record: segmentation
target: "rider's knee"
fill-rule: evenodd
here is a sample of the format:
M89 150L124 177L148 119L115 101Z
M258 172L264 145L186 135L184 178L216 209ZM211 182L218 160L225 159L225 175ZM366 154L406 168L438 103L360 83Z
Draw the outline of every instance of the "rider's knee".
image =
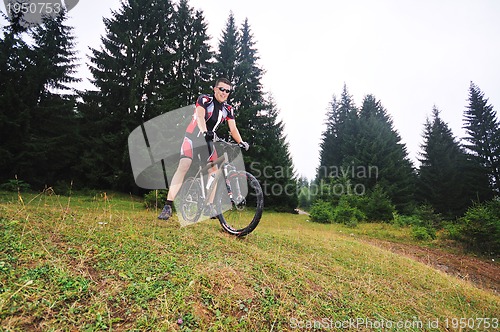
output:
M186 158L182 158L179 163L178 170L178 171L183 173L186 174L190 167L192 162L191 159Z

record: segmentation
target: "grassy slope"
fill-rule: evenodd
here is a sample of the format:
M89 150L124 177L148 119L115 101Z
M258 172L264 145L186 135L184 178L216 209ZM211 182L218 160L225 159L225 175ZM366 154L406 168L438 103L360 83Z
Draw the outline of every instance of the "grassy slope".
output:
M429 321L440 320L439 328L444 329L445 318L500 317L500 297L411 260L358 241L350 235L336 231L334 226L308 223L306 216L266 213L256 231L245 239L237 239L222 233L215 220L180 229L177 223L156 221L156 212L145 211L139 201L126 197L98 195L94 197L23 196L23 205L15 197L3 193L0 206L0 324L6 330L130 330L225 330L274 331L287 330L313 320L326 324L368 317L374 325L378 322L422 322L425 330ZM360 324L359 329L369 329Z

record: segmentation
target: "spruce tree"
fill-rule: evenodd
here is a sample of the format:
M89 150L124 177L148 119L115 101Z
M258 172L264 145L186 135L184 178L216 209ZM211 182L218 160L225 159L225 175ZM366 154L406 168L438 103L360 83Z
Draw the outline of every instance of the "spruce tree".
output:
M344 84L343 90L339 101L334 95L327 114L326 128L322 135L320 146L320 165L318 169L318 180L334 175L335 170L351 163L355 147L354 136L357 131L357 109L351 96L348 91L347 86Z
M0 41L0 155L0 181L12 179L17 175L22 179L24 174L20 174L16 164L17 159L22 155L25 149L25 142L30 126L30 106L27 101L31 88L30 77L33 73L33 58L32 51L25 41L27 30L21 24L22 16L20 12L10 20L4 15L7 25L2 28L3 35Z
M213 56L207 35L207 27L202 12L193 10L189 5L187 0L181 0L177 6L173 19L174 28L176 32L173 36L173 61L169 75L168 93L172 109L195 103L197 96L209 89L212 81L211 65L209 63Z
M481 189L481 179L468 177L472 166L463 149L457 141L447 124L440 117L439 110L434 107L432 119L427 119L424 129L422 151L421 155L418 181L417 186L417 197L421 203L429 204L446 218L454 218L463 214L468 207L478 198L478 182Z
M20 163L32 172L35 184L51 186L60 181L76 180L73 167L77 162L79 154L80 143L75 112L76 98L72 90L71 84L79 81L74 75L77 67L74 37L72 33L73 28L65 24L67 16L65 11L61 11L58 15L44 17L41 25L36 25L32 32L35 75L32 76L35 88L33 97L37 99L32 102L37 105L33 108L30 134L28 138L26 152L26 159Z
M224 77L231 81L234 85L239 83L236 77L235 71L237 64L240 44L239 41L239 35L234 18L234 14L230 12L225 28L222 33L222 38L219 42L218 51L215 56L215 60L214 69L216 78Z
M231 96L237 106L247 109L253 107L259 107L263 102L263 89L261 81L264 71L258 64L259 57L256 49L253 35L247 18L245 20L239 34L239 43L237 60L237 64L235 67L235 76L237 79L235 93Z
M102 38L102 46L100 50L93 49L90 68L97 91L86 91L83 96L84 103L79 107L84 117L83 125L88 140L88 151L83 155L81 170L87 175L90 185L125 190L135 189L131 172L127 146L127 139L130 132L141 123L165 112L193 103L195 98L208 83L211 53L207 43L206 26L201 12L195 12L188 6L187 1L182 1L175 7L170 1L160 0L136 0L122 3L122 8L113 14L112 19L105 19L106 36Z
M338 133L339 133L340 120L339 105L336 95L334 95L327 113L326 124L326 128L322 135L320 146L320 164L317 171L317 179L320 180L329 176L331 166L341 164L340 145Z
M338 136L340 140L341 151L341 155L344 156L342 163L338 166L346 166L351 165L354 161L354 157L356 150L356 142L354 138L359 131L358 109L354 102L352 95L349 94L346 84L344 84L343 90L341 96L339 106L339 123L340 123Z
M168 102L162 93L162 88L168 85L167 74L170 70L173 56L170 51L174 34L172 19L174 9L170 2L157 0L136 0L122 3L122 7L114 12L111 19L104 18L106 34L102 39L101 50L92 49L89 68L93 77L92 82L98 91L87 91L82 95L83 103L79 109L83 116L82 129L88 140L85 145L89 146L82 156L79 170L86 175L89 186L100 188L129 189L133 184L127 148L127 139L130 132L143 121L161 113L162 107Z
M488 99L484 97L484 93L480 90L478 86L471 81L469 91L469 104L464 114L464 126L467 135L464 139L469 143L464 145L470 152L475 160L482 166L490 178L491 186L497 193L500 192L500 124L492 105L488 104Z
M349 183L354 186L362 186L362 192L368 193L376 188L388 195L399 211L405 212L409 209L413 199L414 174L412 165L407 155L406 148L401 142L400 136L393 128L392 120L380 102L376 100L374 96L368 95L364 98L362 108L358 111L345 85L339 102L334 96L327 114L327 127L323 135L320 147L320 166L318 170L318 183L329 186ZM327 199L336 202L336 197L331 197Z
M236 119L242 135L252 145L252 149L247 153L247 160L263 175L258 178L266 190L266 206L271 206L277 209L290 212L298 206L298 197L296 181L292 160L289 151L289 146L283 133L284 125L282 121L278 119L279 110L271 94L265 98L261 81L264 71L258 64L259 57L248 20L246 18L239 32L239 42L237 62L235 69L235 77L236 85L233 100L237 108ZM264 173L265 169L273 171Z
M284 123L278 119L279 111L271 95L267 104L264 110L257 115L258 126L253 133L253 145L251 150L249 150L249 168L257 177L263 187L266 201L266 206L285 212L292 212L298 205L298 187L292 160L289 150L289 146L283 133L284 129Z
M227 71L234 71L234 92L231 97L231 103L237 108L236 117L238 127L243 138L251 144L254 148L248 155L250 159L255 159L265 147L257 142L255 133L265 124L269 123L268 116L273 118L272 111L267 111L268 106L274 107L274 101L266 105L261 80L264 71L260 67L257 62L259 58L247 18L238 34L239 38L237 47L238 51L236 63L234 70ZM229 21L232 21L230 16Z
M370 170L375 167L376 172L368 172L366 176L362 176L356 179L356 182L365 184L367 190L373 190L377 184L389 197L396 207L401 212L408 212L414 197L414 192L415 176L412 164L408 157L406 147L401 141L401 137L394 128L392 120L383 106L373 95L368 95L364 98L359 117L359 130L357 134L356 143L355 164L366 168Z
M51 93L50 89L54 89L58 91L72 91L72 84L81 80L74 77L77 66L76 48L75 38L73 34L73 27L66 25L67 15L66 11L62 11L57 15L43 17L43 24L35 27L32 36L34 40L34 53L36 56L35 64L39 69L39 76L41 80L39 88L41 93L41 99Z
M296 182L293 167L286 140L282 133L283 129L283 124L278 118L279 111L272 97L265 98L261 82L264 71L257 63L259 58L249 23L245 20L239 32L236 28L233 14L230 13L222 38L219 44L215 67L218 75L225 76L234 83L234 92L230 97L230 102L235 108L236 122L242 138L250 144L251 149L243 154L247 169L255 174L266 191L266 205L290 211L297 206L297 197Z
M10 177L16 176L36 186L51 185L60 180L68 180L74 177L71 166L75 164L78 153L77 134L74 109L75 99L68 84L78 81L73 75L76 67L75 60L74 40L71 27L65 25L66 13L62 10L58 15L48 16L44 18L41 24L25 28L17 21L18 17L14 17L9 26L4 28L4 38L1 44L1 88L0 102L2 106L2 133L9 134L1 139L6 144L0 153L4 155L2 169L2 173Z

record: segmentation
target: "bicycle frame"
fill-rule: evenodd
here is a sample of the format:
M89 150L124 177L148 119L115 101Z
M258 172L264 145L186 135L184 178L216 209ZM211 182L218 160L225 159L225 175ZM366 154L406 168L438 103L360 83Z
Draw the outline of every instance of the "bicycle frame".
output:
M244 236L253 231L258 224L262 216L264 202L263 191L257 179L243 168L239 170L240 155L234 158L230 151L224 151L222 156L211 162L203 163L200 153L197 156L200 164L194 176L187 178L183 184L180 194L182 220L181 224L188 225L199 221L201 215L214 217L218 219L224 231L239 237ZM217 168L209 177L213 175L213 182L207 187L206 175L210 169ZM235 147L239 145L220 140L230 147ZM252 199L246 199L250 193ZM241 158L242 166L244 160Z
M200 165L196 174L193 178L197 178L200 180L203 202L204 206L212 202L209 202L210 198L216 189L222 175L224 177L227 188L230 200L234 203L233 196L233 192L227 179L228 175L231 171L235 171L237 168L229 162L229 157L226 151L224 151L224 154L220 157L213 161L209 162L204 166L202 166L201 156L198 153L198 158ZM209 188L206 188L205 183L203 176L208 173L208 169L215 167L216 165L218 169L215 172L215 176ZM231 145L233 145L222 139L217 138L214 142L219 142ZM239 186L239 182L235 191L241 195ZM208 148L210 155L213 148L211 145L208 145Z
M216 188L216 185L221 177L223 173L228 173L226 170L225 164L228 164L228 157L226 151L223 155L214 161L209 163L204 167L200 165L197 173L194 177L200 179L203 200L205 205L209 203L208 201ZM213 181L207 190L204 179L204 174L208 174L208 169L215 167L216 165L218 169L215 173L215 176ZM223 174L226 176L228 174Z

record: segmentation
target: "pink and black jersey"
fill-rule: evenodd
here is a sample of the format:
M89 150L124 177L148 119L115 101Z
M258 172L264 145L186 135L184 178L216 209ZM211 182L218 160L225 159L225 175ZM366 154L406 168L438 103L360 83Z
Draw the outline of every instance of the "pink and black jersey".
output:
M197 100L196 107L200 106L205 109L205 119L207 130L215 132L220 124L229 119L235 119L233 107L226 103L219 103L213 95L201 95ZM185 137L181 149L181 157L193 158L193 146L200 146L200 144L193 144L193 140L197 140L202 139L204 143L204 138L198 127L196 119L196 109L194 112L193 119L187 127ZM211 161L217 159L217 154L214 148L213 154L207 159ZM202 149L206 149L206 145L201 143Z
M205 120L208 131L213 131L215 132L220 124L229 119L234 119L234 112L233 107L226 103L221 103L216 100L213 95L201 95L197 100L196 107L200 106L205 109ZM186 136L193 137L200 137L201 135L195 118L196 110L193 119L186 131Z

